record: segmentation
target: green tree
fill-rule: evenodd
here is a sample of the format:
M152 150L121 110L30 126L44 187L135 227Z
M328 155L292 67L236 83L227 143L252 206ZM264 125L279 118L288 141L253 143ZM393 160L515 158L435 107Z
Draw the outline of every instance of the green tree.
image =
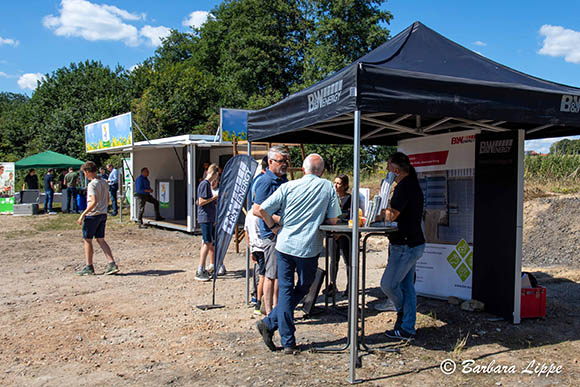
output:
M550 146L550 154L563 155L580 154L580 140L563 139L559 141L554 143Z
M389 36L389 30L384 27L393 17L390 12L381 10L381 6L387 1L384 0L308 0L305 8L307 23L311 28L308 34L308 41L304 61L305 65L303 81L307 87L350 64L362 56L386 42Z
M131 96L129 92L127 75L124 69L120 67L113 70L95 61L87 61L61 68L48 75L35 91L30 100L31 119L30 124L34 126L35 135L29 146L30 153L46 150L51 150L78 158L87 159L84 144L84 125L93 122L124 113L129 111ZM94 160L101 156L93 156Z
M19 159L24 155L26 145L30 140L31 134L28 129L29 127L28 97L22 94L8 93L0 93L0 159L6 161L15 161Z
M135 119L148 138L155 138L192 133L194 129L206 121L213 111L215 104L217 90L214 75L201 72L191 65L189 61L174 63L167 63L151 74L150 83L140 98L133 103L133 110L135 114Z

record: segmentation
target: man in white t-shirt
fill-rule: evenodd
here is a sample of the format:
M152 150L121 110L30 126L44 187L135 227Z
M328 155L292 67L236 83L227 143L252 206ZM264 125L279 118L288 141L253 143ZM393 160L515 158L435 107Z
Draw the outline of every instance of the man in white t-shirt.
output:
M261 302L263 294L264 279L265 273L264 248L264 244L259 233L259 218L255 216L251 210L246 213L246 215L244 227L246 239L248 243L252 260L255 263L254 268L254 288L256 300L254 314L261 314ZM256 273L258 277L258 281L256 281Z
M97 178L97 167L94 162L88 161L80 168L86 178L90 181L87 187L87 207L79 217L77 223L82 226L82 232L83 236L86 262L86 266L77 274L82 275L94 275L93 254L94 253L92 239L96 238L97 242L103 251L109 263L104 273L106 275L117 274L119 270L114 260L111 249L104 238L106 225L109 194L108 184L104 180Z

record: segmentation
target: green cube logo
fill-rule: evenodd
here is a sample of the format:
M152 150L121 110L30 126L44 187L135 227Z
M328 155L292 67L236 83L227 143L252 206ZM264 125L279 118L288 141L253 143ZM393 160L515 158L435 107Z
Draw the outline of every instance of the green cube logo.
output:
M455 246L455 248L447 258L447 260L452 267L456 272L456 273L463 282L470 276L473 269L473 253L468 243L463 239Z
M473 254L471 251L465 260L465 262L471 271L473 271Z
M466 255L470 252L470 248L468 244L465 240L462 239L457 245L456 248L457 252L461 255L461 257L465 258Z
M469 268L463 263L462 263L456 271L456 272L462 281L463 282L470 276L471 272Z
M447 257L447 260L451 266L455 269L461 262L461 257L456 253L458 252L454 251Z

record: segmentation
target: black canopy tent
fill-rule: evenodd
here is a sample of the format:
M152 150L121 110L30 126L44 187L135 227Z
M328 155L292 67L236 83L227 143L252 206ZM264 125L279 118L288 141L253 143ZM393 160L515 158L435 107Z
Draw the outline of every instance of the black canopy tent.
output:
M487 310L519 323L522 225L523 221L523 140L580 134L580 89L543 80L519 72L485 58L443 37L419 22L415 23L378 48L326 79L271 106L248 114L248 141L320 143L353 143L355 151L353 192L359 191L359 153L361 144L378 145L396 145L400 140L474 129L504 137L514 134L514 172L505 186L494 185L493 176L484 183L482 195L475 197L477 222L474 233L479 235L479 250L474 239L473 297L485 301ZM486 251L484 246L495 240L492 231L483 230L493 221L504 226L503 232L509 234L503 254ZM492 195L499 190L511 191L509 196L502 195L502 201L511 201L511 207L492 220L496 212L488 209L494 205ZM357 324L351 324L351 383L355 380L354 368L357 355ZM352 294L349 301L351 321L357 321L357 296ZM352 259L351 283L357 285L358 261ZM353 222L353 240L357 240L358 224ZM358 256L357 245L353 244L352 256ZM358 207L359 196L354 194L354 208ZM496 266L500 264L509 268L499 272ZM490 295L485 287L494 287ZM496 234L503 231L495 225ZM478 254L487 259L477 259Z
M420 23L416 22L384 44L328 78L269 107L249 114L248 121L248 139L253 142L259 140L316 143L327 143L330 136L336 143L351 143L354 137L352 125L353 111L361 111L361 144L394 145L401 139L462 130L475 127L495 132L524 129L526 139L553 137L578 134L580 130L580 89L539 79L509 68L477 54L447 39Z

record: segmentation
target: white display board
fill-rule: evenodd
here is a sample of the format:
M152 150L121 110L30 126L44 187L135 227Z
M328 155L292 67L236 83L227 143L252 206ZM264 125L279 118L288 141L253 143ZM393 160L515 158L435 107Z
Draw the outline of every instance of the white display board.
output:
M473 258L472 250L473 230L473 172L475 165L475 136L479 131L468 131L400 141L398 146L400 151L408 155L418 174L425 196L425 217L423 227L427 242L425 251L421 259L417 262L416 269L417 279L415 287L418 294L445 298L451 296L467 299L471 299Z

